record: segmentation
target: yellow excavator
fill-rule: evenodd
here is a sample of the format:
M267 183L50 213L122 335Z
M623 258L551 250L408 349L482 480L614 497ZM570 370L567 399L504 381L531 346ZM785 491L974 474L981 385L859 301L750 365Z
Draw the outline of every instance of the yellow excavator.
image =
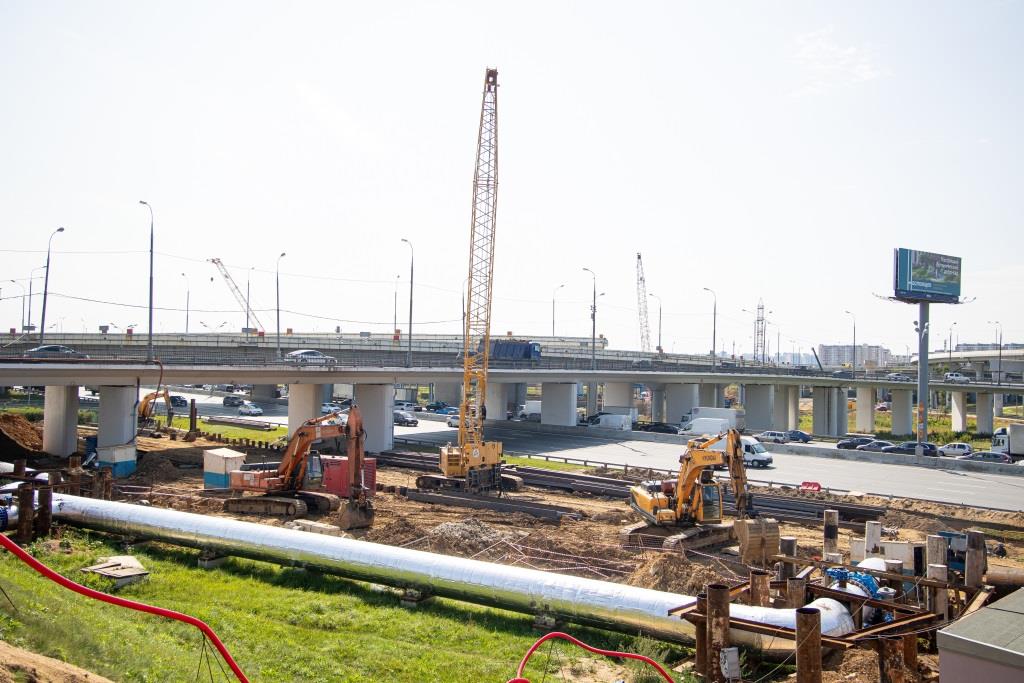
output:
M722 487L713 475L715 468L726 464L729 470L738 520L756 516L748 488L739 432L733 429L717 436L692 438L680 459L680 468L676 480L643 482L630 488L630 505L645 520L621 530L621 542L630 546L638 545L694 548L725 543L733 538L732 525L723 523L723 508ZM724 451L712 448L724 440Z
M149 393L140 400L137 411L138 419L138 425L140 429L157 429L159 426L154 415L157 399L163 398L167 414L167 427L171 426L173 419L173 411L169 391L165 388L158 388L157 390Z

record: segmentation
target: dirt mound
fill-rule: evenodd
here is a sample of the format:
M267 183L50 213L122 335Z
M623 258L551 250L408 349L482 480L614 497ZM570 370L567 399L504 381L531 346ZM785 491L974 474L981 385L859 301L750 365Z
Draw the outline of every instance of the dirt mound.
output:
M383 526L374 526L362 537L367 541L398 546L418 540L426 536L426 532L403 517L401 517Z
M688 560L681 555L669 552L662 552L640 565L625 581L628 585L656 590L679 593L693 596L703 591L707 584L726 581L722 575L710 567Z
M61 683L113 683L108 679L61 661L19 649L0 641L0 683L11 681L31 681Z
M7 458L37 456L42 454L42 430L30 422L21 415L14 413L1 413L0 418L0 453Z
M139 458L136 471L129 479L131 483L138 484L153 485L177 480L182 474L167 457L153 453L148 453Z
M888 528L893 527L899 529L908 529L921 531L929 534L933 534L939 531L947 530L948 526L937 519L933 517L922 516L896 510L889 510L881 519L884 528Z
M449 554L470 555L475 554L499 544L503 541L510 541L518 538L516 534L496 529L471 516L457 522L446 522L439 525L428 533L427 544L432 551Z

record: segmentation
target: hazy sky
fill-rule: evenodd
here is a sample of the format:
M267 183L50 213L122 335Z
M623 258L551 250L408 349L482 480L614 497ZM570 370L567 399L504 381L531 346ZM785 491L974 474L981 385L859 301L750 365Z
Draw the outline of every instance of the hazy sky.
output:
M558 285L557 334L589 336L590 268L598 275L598 328L615 348L638 348L635 253L642 252L649 291L662 296L665 350L700 353L711 347L711 286L718 294L718 348L751 350L754 307L762 297L784 351L850 341L852 310L859 342L885 344L898 354L915 345L916 308L879 299L892 291L892 248L902 246L963 256L965 306L932 306L933 348L941 348L952 321L959 341L994 341L993 318L1003 322L1005 341L1024 341L1024 176L1022 2L711 2L695 3L17 2L0 3L0 289L0 329L19 326L22 284L45 259L46 239L56 227L47 320L69 332L146 322L149 214L138 200L150 201L156 216L156 306L156 331L183 330L187 279L191 294L191 330L241 328L245 318L208 258L222 258L244 291L250 267L253 308L269 331L274 327L274 264L281 251L282 325L300 330L386 331L392 327L396 275L399 325L407 318L409 250L400 238L412 240L416 257L414 332L458 332L467 259L472 174L484 68L499 68L500 179L493 334L550 335L552 292ZM657 337L658 302L651 299L652 336Z

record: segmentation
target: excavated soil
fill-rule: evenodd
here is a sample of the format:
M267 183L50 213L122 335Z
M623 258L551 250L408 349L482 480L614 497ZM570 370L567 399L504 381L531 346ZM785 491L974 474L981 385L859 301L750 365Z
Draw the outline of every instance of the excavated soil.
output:
M822 683L879 683L880 679L877 653L873 649L853 648L848 650L835 652L823 658ZM938 680L938 655L919 654L916 677L909 677L907 682L918 681L924 683Z
M731 582L735 577L726 576L709 566L688 560L680 554L664 552L656 555L636 568L625 580L628 585L656 590L692 595L702 592L707 584L712 583Z
M42 430L19 414L13 413L0 413L0 453L5 458L26 458L43 455L42 450Z
M126 480L132 484L145 485L152 485L176 481L181 478L183 472L178 468L165 456L155 453L147 453L138 458L136 471Z
M12 646L0 640L0 683L28 682L33 683L114 683L108 679L58 660L32 653Z

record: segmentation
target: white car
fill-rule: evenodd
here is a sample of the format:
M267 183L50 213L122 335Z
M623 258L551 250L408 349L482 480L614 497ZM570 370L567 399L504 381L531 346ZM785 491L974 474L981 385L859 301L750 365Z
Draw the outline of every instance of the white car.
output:
M317 350L305 349L307 350L298 350L288 353L284 359L285 363L304 365L333 365L337 363L337 358L328 356Z
M326 415L331 413L340 412L346 409L339 404L335 403L322 403L321 408L321 414Z
M458 428L460 425L460 415L456 414L451 414L447 416L446 423L448 427Z
M943 381L947 383L953 383L970 384L970 378L959 372L946 372Z
M967 455L973 452L973 447L969 444L961 442L953 442L939 447L938 451L941 456L955 457Z
M788 436L786 432L778 431L765 431L754 435L755 439L760 442L770 442L779 444L783 444L789 441Z
M394 411L400 411L413 412L418 408L418 404L413 402L405 401L396 401L394 404Z
M263 409L259 406L251 402L247 402L238 408L238 415L258 416L263 415Z

